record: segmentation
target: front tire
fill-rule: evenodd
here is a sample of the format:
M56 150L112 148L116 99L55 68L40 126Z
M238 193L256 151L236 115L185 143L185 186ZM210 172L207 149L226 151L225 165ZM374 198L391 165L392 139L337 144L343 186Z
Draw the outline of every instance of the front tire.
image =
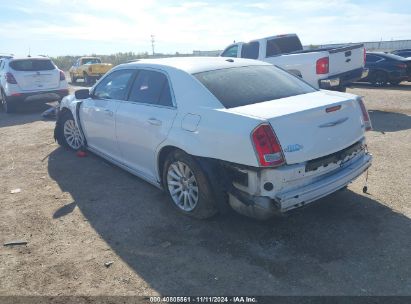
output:
M205 174L197 162L192 157L180 150L175 150L168 155L164 163L162 180L164 188L169 197L171 203L177 210L186 215L199 219L204 219L209 218L216 214L217 210L214 203L215 201L212 189Z
M71 82L72 84L76 84L77 80L77 78L73 75L75 74L70 74Z
M80 149L84 145L84 140L82 135L75 122L73 115L68 111L64 111L61 115L58 120L56 128L57 128L57 141L60 145L76 151Z
M91 84L91 80L90 76L86 73L85 72L83 78L86 85L90 85Z

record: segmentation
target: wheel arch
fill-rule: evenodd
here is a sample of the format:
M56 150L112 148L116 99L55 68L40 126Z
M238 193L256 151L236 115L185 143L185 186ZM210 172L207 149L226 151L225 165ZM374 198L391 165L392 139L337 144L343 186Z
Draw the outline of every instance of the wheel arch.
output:
M163 171L164 164L167 157L170 153L177 150L182 151L185 153L190 154L188 153L182 149L172 145L167 145L162 147L161 147L157 154L157 163L156 161L157 168L157 172L159 179L161 185L164 186L163 183L162 179Z
M225 169L222 165L221 161L215 159L203 157L196 156L191 154L180 148L172 145L164 145L159 151L157 155L157 173L159 177L160 183L164 190L163 179L163 169L165 161L168 155L174 151L181 151L185 153L194 159L198 164L201 168L214 192L216 206L218 210L222 213L227 213L230 209L228 204L228 200L226 196L226 191L229 189L231 182L230 178L229 178Z

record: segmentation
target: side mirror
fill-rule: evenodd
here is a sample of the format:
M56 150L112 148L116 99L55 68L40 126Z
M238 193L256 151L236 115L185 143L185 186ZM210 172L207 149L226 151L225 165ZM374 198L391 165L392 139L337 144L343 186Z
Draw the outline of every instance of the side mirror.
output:
M86 99L90 97L90 94L89 89L82 89L75 91L75 95L76 99Z

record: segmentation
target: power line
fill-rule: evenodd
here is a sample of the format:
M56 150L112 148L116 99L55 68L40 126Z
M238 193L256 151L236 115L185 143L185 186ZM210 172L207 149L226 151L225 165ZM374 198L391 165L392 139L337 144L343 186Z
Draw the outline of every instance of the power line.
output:
M151 38L152 52L153 57L155 53L155 36L153 35L151 35Z

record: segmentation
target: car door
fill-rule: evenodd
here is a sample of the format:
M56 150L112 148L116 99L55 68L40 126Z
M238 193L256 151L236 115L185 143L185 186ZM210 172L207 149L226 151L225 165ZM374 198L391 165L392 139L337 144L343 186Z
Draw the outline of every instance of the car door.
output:
M118 146L122 154L124 164L150 180L156 180L156 151L161 142L165 140L172 125L177 112L171 85L169 78L164 72L158 70L140 69L137 74L130 90L128 101L122 102L117 111L116 118L116 127Z
M91 97L83 101L81 105L80 112L81 123L86 137L88 146L107 156L116 160L121 160L121 154L116 142L115 119L116 112L121 102L126 100L128 92L135 70L124 69L114 71L103 78L91 92Z

